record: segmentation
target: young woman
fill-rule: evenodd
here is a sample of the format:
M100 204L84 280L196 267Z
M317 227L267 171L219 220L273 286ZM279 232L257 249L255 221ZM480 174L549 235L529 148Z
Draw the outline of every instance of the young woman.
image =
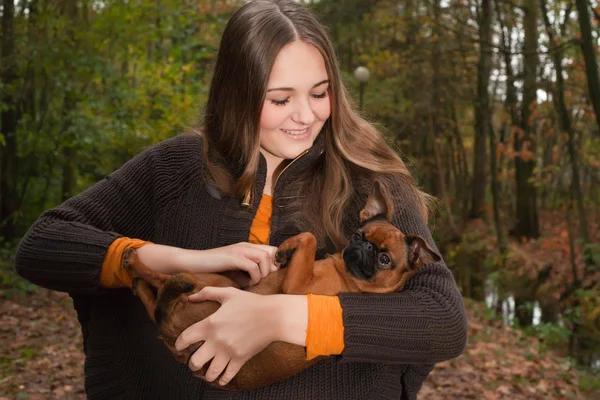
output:
M461 355L466 341L466 320L462 300L451 274L443 262L426 265L400 292L391 294L342 294L338 296L256 295L242 290L207 288L195 295L198 301L209 299L223 303L220 309L208 319L186 329L177 340L178 349L204 339L188 366L177 363L160 340L140 301L130 292L131 279L121 266L123 250L133 246L146 266L164 273L246 271L253 285L272 272L275 247L298 232L311 231L318 237L320 249L339 251L359 225L358 215L375 178L388 188L394 199L393 223L404 232L422 235L435 248L427 226L426 195L417 189L402 161L372 126L360 117L349 104L330 39L315 17L299 3L281 0L249 2L233 15L223 34L200 134L183 134L150 147L98 184L42 215L24 236L16 256L17 272L38 285L71 293L82 326L86 356L85 383L88 399L371 399L414 398L435 363ZM191 373L210 361L207 378L226 384L248 359L275 340L306 346L307 356L332 355L290 379L253 392L233 393L211 388Z

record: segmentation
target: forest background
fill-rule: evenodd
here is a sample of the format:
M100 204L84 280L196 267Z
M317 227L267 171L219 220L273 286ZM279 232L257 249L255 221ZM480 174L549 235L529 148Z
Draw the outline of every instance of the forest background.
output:
M426 384L427 398L537 398L589 398L600 393L600 116L600 77L599 73L600 3L596 0L325 0L308 2L328 28L336 44L344 81L361 112L379 125L389 142L405 157L421 188L438 198L430 227L467 303L470 317L470 346L461 358L438 366ZM2 0L0 83L0 340L10 351L0 356L0 396L80 398L81 392L81 349L58 338L68 329L75 339L79 332L66 297L46 292L18 278L13 271L14 249L30 224L42 213L105 177L147 146L180 133L195 123L202 110L221 33L229 16L244 2L233 0ZM361 65L370 71L370 80L361 84L353 73ZM55 364L54 374L40 373L29 379L26 372Z

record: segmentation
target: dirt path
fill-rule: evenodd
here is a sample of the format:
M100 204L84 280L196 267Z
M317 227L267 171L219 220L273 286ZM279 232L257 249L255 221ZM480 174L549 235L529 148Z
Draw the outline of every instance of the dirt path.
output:
M583 399L600 399L600 394L580 389L580 380L586 378L570 368L566 360L539 353L539 344L535 339L524 337L520 332L480 318L483 309L480 305L468 303L469 319L469 344L463 355L455 360L438 364L420 392L419 398L429 400L462 399ZM0 344L2 351L0 362L0 400L15 399L39 400L44 399L85 399L83 388L83 365L84 359L81 349L81 333L68 295L42 290L38 292L7 300L0 295Z

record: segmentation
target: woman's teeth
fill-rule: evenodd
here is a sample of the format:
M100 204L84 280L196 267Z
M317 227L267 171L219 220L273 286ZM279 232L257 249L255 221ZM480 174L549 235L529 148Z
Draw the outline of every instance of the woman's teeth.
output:
M302 130L290 130L282 129L282 131L291 135L299 135L303 134L307 132L308 128L306 128Z

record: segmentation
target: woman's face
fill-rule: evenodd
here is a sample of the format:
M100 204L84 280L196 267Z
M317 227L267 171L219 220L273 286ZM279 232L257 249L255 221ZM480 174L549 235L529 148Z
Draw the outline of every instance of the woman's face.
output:
M313 45L300 41L295 41L282 49L276 59L268 82L266 97L261 114L260 127L260 143L261 151L267 160L267 164L271 172L285 159L293 159L312 146L314 141L331 113L331 108L328 88L329 82L324 60L320 52Z

